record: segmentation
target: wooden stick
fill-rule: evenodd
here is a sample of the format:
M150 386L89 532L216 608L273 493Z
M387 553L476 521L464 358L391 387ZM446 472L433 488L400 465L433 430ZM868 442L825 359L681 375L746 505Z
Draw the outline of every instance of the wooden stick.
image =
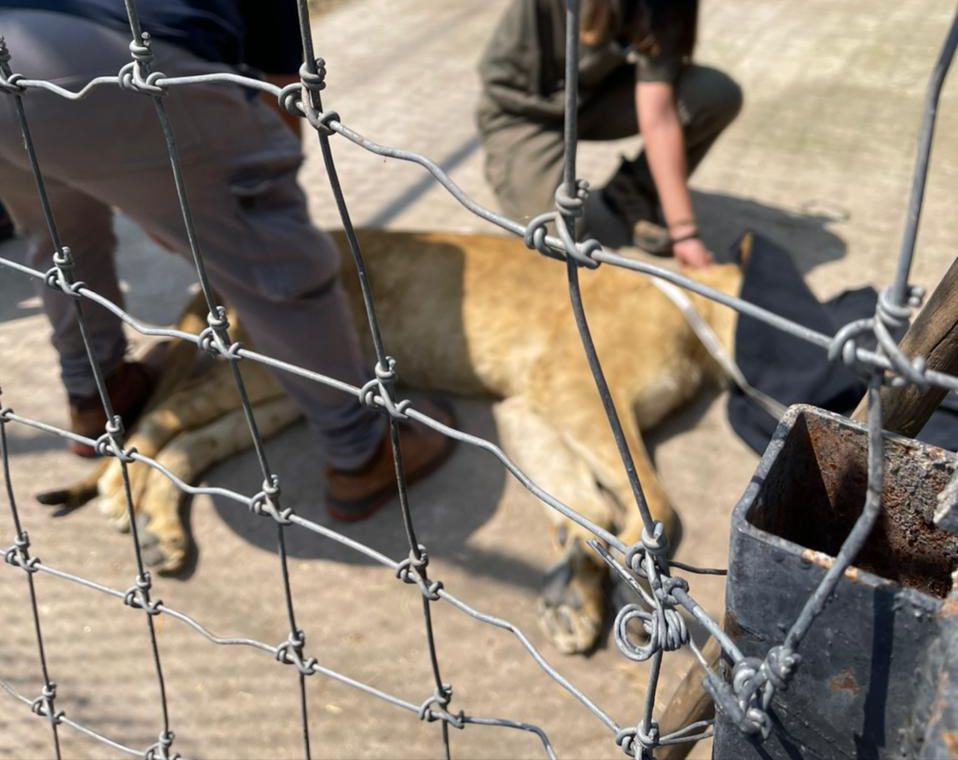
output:
M952 264L920 313L899 344L905 355L910 358L925 356L929 369L952 374L958 373L958 258ZM917 436L948 391L933 386L923 390L911 385L898 388L887 386L881 389L884 429L909 437ZM864 397L853 414L852 419L862 423L866 417L867 405Z
M714 704L702 685L703 672L699 664L695 661L677 688L665 709L659 724L661 736L673 732L698 721L712 719L714 715ZM661 746L655 750L656 760L684 760L696 743L686 742L678 744ZM710 638L701 652L712 669L716 668L721 654L721 649L716 639Z

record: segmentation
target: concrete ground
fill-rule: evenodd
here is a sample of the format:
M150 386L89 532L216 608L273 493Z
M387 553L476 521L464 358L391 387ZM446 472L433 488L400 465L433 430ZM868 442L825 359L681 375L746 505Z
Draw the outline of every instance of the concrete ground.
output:
M952 6L929 1L855 0L839 4L818 0L704 0L698 59L730 71L745 87L746 110L694 176L697 209L709 243L719 250L749 227L787 246L819 296L849 287L890 282L899 241L925 82ZM470 195L491 206L473 127L477 56L507 0L353 0L316 20L317 48L329 64L325 100L353 128L376 140L425 153L444 166ZM648 668L625 660L608 640L589 658L565 658L551 650L534 623L538 579L551 560L539 504L485 455L462 445L442 472L413 490L414 515L435 576L474 607L515 622L556 667L624 725L640 717ZM288 541L298 621L321 664L418 704L432 694L418 596L386 571L316 537L292 530ZM156 618L177 750L193 758L292 758L302 756L295 674L255 649L214 646L173 619ZM73 718L125 744L143 748L155 740L161 719L143 617L105 596L41 575L36 582L51 672L58 685L57 706ZM539 725L549 733L560 757L617 757L619 752L605 727L545 676L513 638L441 604L433 605L442 675L455 689L454 707L473 715L506 717ZM278 644L286 635L273 527L224 502L202 497L192 502L191 526L201 551L189 580L157 579L155 595L222 635L242 635ZM726 424L723 394L712 391L665 424L652 438L656 463L686 526L679 558L702 565L724 564L729 515L757 460ZM59 440L11 425L12 476L23 519L43 562L116 588L127 589L134 575L129 538L107 530L93 507L55 518L32 498L35 492L81 475L89 465L67 456ZM438 726L318 675L307 683L314 758L433 757L440 753ZM414 166L381 160L336 137L334 150L353 217L358 224L403 228L486 229ZM26 415L65 425L65 405L39 304L22 278L0 274L0 376L4 403ZM958 239L953 210L958 167L958 76L953 75L944 95L913 279L932 287L951 261ZM157 251L120 219L120 268L133 314L160 323L174 319L191 277L185 264ZM31 697L39 694L39 672L24 579L18 572L0 572L0 677ZM322 523L320 459L301 425L268 444L290 504ZM542 748L530 734L471 726L451 737L458 758L539 757ZM0 758L50 757L49 728L11 700L0 713ZM390 508L345 532L397 558L405 555L398 512ZM338 224L315 145L311 140L303 176L318 223ZM250 493L258 488L253 458L244 454L211 472L206 481ZM599 182L633 141L583 147L581 175ZM488 401L456 400L463 429L496 440ZM111 751L65 727L61 731L65 758L107 758ZM692 591L713 616L722 615L722 581L692 578ZM691 662L687 653L668 655L660 696L665 699ZM23 247L16 241L0 246L0 256L20 258ZM12 543L9 518L2 517L0 545Z

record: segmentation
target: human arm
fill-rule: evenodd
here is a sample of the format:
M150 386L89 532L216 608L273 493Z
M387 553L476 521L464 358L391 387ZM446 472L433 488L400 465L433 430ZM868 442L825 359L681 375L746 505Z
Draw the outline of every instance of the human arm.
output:
M687 167L684 136L675 101L674 87L671 82L639 80L636 86L636 105L639 129L643 138L647 160L657 189L670 236L678 241L673 244L673 252L680 263L693 267L705 267L712 263L712 256L698 237L687 179Z

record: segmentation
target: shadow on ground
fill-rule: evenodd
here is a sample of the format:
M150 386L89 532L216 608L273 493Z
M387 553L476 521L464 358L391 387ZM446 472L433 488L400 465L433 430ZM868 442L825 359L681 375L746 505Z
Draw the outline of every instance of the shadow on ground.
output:
M471 535L493 517L504 489L506 474L501 463L471 445L459 444L448 462L428 479L413 484L409 494L417 540L426 546L439 545L444 559L509 582L538 582L539 571L510 556L488 557L486 552L465 545ZM301 424L269 443L266 450L272 466L282 475L282 502L294 507L298 515L341 533L397 560L409 554L397 498L366 520L352 524L336 522L324 510L324 465L308 427ZM367 564L373 561L346 546L297 527L286 532L287 550L292 557L332 560L352 564ZM230 528L249 543L268 551L276 551L276 529L271 519L251 520L245 509L228 500L218 497L212 499L217 513ZM207 475L209 482L248 494L258 490L257 464L251 452L225 462ZM495 426L488 401L458 399L455 403L460 429L496 443ZM470 505L465 510L456 495L461 493ZM202 552L203 536L195 536Z
M824 202L807 202L802 210L789 210L730 195L695 191L693 195L693 202L701 231L706 243L721 261L746 230L761 234L789 251L800 272L806 274L817 266L843 258L847 250L844 240L830 230L829 225L846 221L848 215L840 208L831 208Z

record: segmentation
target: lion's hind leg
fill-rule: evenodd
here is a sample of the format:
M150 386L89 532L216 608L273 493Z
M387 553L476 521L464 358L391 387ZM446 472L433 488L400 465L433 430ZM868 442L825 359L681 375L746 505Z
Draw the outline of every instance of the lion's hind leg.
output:
M546 505L546 512L550 521L553 544L559 555L559 561L547 574L539 605L539 619L541 626L559 651L570 654L584 652L594 647L602 628L604 609L604 569L587 542L596 537L592 532ZM534 411L523 396L517 396L497 404L494 411L500 438L509 455L532 480L550 494L602 529L612 530L614 511L609 495L600 489L586 463L567 446L558 430L546 419Z

